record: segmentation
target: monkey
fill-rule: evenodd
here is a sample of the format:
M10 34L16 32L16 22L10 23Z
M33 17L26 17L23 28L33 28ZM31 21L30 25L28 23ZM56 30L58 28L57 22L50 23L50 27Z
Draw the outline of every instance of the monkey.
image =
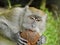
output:
M42 11L35 8L26 6L27 7L22 8L18 7L11 9L11 11L6 15L2 15L4 14L0 15L0 34L8 38L14 42L16 42L17 45L27 45L26 42L27 44L27 40L26 40L21 37L20 36L20 32L25 31L23 30L29 29L33 31L38 32L41 36L42 34L45 30L46 20L47 15ZM37 45L39 44L37 41ZM42 35L42 37L43 37L43 36ZM43 40L43 39L42 38L42 40ZM42 43L43 43L43 42L42 41Z
M42 35L42 34L45 30L46 20L47 15L42 11L32 7L29 7L29 6L31 2L29 3L23 8L17 7L10 10L11 11L6 14L5 13L0 15L0 34L3 35L3 36L8 38L14 42L18 45L27 45L27 40L23 39L20 35L20 33L24 31L25 29L25 31L30 29L31 30L37 32L38 32L41 37L37 43L37 45L41 45L42 42L43 44L45 39ZM31 0L31 1L32 1L33 0ZM44 39L44 40L43 41L43 39Z

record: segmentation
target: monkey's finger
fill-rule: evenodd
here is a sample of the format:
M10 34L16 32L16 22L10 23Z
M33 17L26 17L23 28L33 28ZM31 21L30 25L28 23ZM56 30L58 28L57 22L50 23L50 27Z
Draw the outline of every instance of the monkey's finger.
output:
M41 36L38 41L37 44L38 45L44 44L46 41L46 37L45 36Z
M19 40L19 43L23 45L27 45L27 43L21 40Z
M18 44L16 45L28 45L26 44L16 43Z
M22 42L23 41L27 43L28 41L22 38L18 32L18 38L19 36L18 40L19 38Z
M44 36L41 37L42 43L42 44L46 42L46 37Z
M22 43L18 42L17 41L17 45L24 45Z
M20 37L19 38L20 40L26 42L27 44L28 41Z

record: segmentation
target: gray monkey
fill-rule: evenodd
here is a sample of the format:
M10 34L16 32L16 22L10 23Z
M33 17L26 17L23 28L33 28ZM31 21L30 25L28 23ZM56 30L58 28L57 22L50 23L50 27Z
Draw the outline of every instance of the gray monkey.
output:
M15 42L16 42L17 45L27 45L27 40L23 39L20 35L21 32L27 29L31 29L31 30L39 33L41 37L37 43L37 45L40 45L44 43L45 42L45 38L46 37L42 36L42 34L45 30L46 20L47 15L42 11L37 9L33 7L25 6L27 7L21 8L17 7L12 9L11 10L6 16L2 15L0 17L0 34L4 36L5 37L6 37ZM10 18L10 19L9 20L9 18Z

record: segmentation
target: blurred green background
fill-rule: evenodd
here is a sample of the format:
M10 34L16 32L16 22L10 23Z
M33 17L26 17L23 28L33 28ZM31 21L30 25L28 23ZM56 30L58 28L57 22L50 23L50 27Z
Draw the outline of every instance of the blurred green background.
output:
M53 15L52 17L52 12L48 12L47 8L46 11L46 12L48 16L47 19L46 30L44 34L46 37L46 43L43 45L60 45L59 43L60 41L59 42L60 37L59 39L60 35L58 38L58 34L60 34L60 30L59 32L60 26L59 28L60 24L59 17L56 19L54 19Z

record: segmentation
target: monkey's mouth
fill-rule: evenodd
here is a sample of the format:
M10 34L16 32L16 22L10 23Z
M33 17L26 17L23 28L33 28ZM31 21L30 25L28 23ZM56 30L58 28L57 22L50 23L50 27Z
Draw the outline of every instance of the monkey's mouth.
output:
M24 30L28 30L34 32L36 31L32 29L31 29L26 29Z

